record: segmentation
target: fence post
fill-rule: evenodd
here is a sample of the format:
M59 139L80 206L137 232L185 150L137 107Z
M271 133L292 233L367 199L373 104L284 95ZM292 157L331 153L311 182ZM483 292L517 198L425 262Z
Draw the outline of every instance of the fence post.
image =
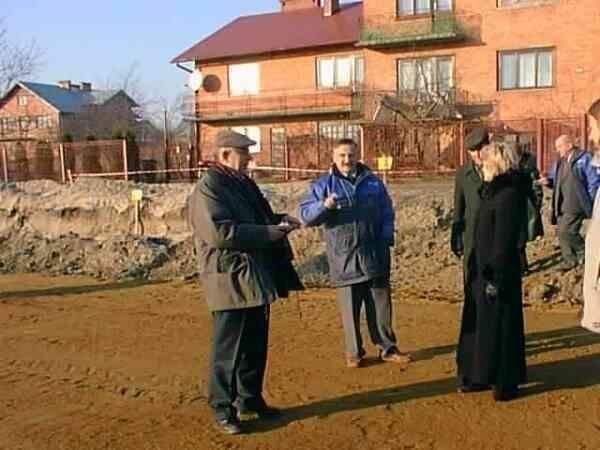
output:
M360 132L360 161L364 163L365 163L365 146L364 131L364 127L365 126L361 125L359 126Z
M545 158L544 151L545 153L544 136L544 124L542 118L538 118L536 126L536 146L537 166L539 171L545 173Z
M290 163L289 158L289 149L287 139L287 134L286 132L284 139L284 164L286 171L285 169L284 180L289 182L290 178L290 171L287 169L291 168L289 166Z
M63 143L59 143L59 155L61 171L61 179L63 184L67 183L66 182L65 160L64 153L64 147Z
M580 147L584 149L588 148L588 115L585 113L583 113L580 124L581 130L581 136L582 142L580 143Z
M128 181L128 170L127 149L127 143L126 139L122 139L122 153L123 159L124 177L125 181Z
M459 163L459 167L462 167L465 163L465 150L464 146L465 130L464 122L462 119L460 123L459 134L459 150L458 148L459 153L458 157Z
M2 152L3 172L4 180L7 184L8 182L8 166L7 155L7 151L5 146L2 146Z

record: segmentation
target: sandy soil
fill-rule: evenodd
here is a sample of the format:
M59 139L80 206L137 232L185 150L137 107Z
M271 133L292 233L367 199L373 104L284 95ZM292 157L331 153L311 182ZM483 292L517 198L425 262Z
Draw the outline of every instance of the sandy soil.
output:
M149 185L104 180L87 180L68 186L46 181L10 184L0 184L0 273L34 273L56 275L76 274L93 276L100 279L189 279L198 271L186 218L186 200L193 184ZM461 262L450 253L449 241L453 202L453 179L445 177L422 180L401 180L388 185L396 209L396 245L393 252L393 273L401 290L419 298L460 301L462 294ZM576 270L564 275L556 271L560 258L555 245L555 229L546 223L547 237L530 245L528 251L534 273L524 281L525 302L539 308L577 308L581 299L583 270ZM296 258L295 264L305 283L318 287L327 287L329 283L322 229L304 229L292 234L291 241ZM260 186L276 211L295 213L307 187L307 181ZM129 197L132 188L144 190L144 201L141 214L145 236L132 236L132 207ZM551 204L548 197L545 208Z
M253 434L234 437L223 436L214 428L206 400L205 386L210 337L210 318L196 283L100 282L92 278L74 277L49 278L38 275L3 275L0 284L0 449L129 450L155 449L200 450L225 449L551 449L600 449L600 337L579 329L576 311L548 312L527 309L528 353L531 383L524 389L522 398L506 404L496 404L489 393L462 396L455 393L454 352L461 305L408 298L400 289L395 292L395 325L402 347L414 353L417 361L405 368L373 361L367 367L355 370L343 368L341 328L331 290L310 291L273 308L270 356L266 388L268 402L286 409L283 421L247 424Z

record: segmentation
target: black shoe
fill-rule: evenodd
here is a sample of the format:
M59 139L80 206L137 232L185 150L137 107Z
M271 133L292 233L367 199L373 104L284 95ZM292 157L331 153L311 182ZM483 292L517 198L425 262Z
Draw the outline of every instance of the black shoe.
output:
M493 396L494 400L500 402L509 401L514 399L518 397L518 387L506 387L494 386L493 391Z
M264 405L259 408L253 409L240 409L238 413L238 418L243 421L260 419L265 420L275 420L281 418L283 414L280 409Z
M217 419L216 423L218 428L224 433L228 435L234 435L241 434L243 431L239 422L236 418L226 418L224 419Z
M471 383L469 384L463 384L457 388L458 393L464 393L462 394L471 393L482 392L490 389L489 385L475 383Z

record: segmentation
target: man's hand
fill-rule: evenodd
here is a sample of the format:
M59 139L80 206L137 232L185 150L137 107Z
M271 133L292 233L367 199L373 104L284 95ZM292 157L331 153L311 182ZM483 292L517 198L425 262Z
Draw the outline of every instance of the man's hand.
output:
M331 210L336 208L337 206L337 195L334 193L330 195L324 200L324 205L326 209Z
M457 227L453 227L451 234L451 250L454 255L458 258L462 257L464 253L464 248L463 237L462 232L457 229Z
M497 300L499 292L498 293L498 288L494 283L490 282L486 282L484 289L485 294L486 298L490 303L494 303Z
M278 225L267 225L267 235L270 242L276 242L285 238L289 229L289 227Z
M538 178L540 179L535 180L535 183L540 185L548 187L551 184L549 178L545 177Z

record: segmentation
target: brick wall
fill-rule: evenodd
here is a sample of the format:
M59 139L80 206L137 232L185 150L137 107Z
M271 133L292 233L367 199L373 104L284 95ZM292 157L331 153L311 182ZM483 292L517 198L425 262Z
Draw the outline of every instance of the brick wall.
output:
M451 55L455 56L455 77L458 87L469 92L476 98L481 98L496 103L496 118L506 120L529 117L552 117L577 115L588 109L600 96L600 68L596 61L600 51L600 41L594 37L600 30L600 3L596 0L564 1L538 1L516 7L497 8L497 0L455 0L456 19L480 23L480 42L469 42L465 44L453 44L385 50L370 50L366 52L366 85L377 89L394 90L397 82L396 61L401 58L418 56ZM497 91L497 53L501 51L544 47L555 48L555 86L551 88L504 91ZM405 21L395 19L395 0L365 0L365 20L367 24L371 16L380 19L382 13L387 12L391 21L402 27Z
M53 140L58 136L59 122L59 115L57 111L39 98L21 87L17 87L0 105L0 138L6 139L29 138L43 140ZM10 119L12 124L7 126L6 122L1 119ZM20 98L25 99L26 104L22 104ZM28 118L22 121L21 118Z

